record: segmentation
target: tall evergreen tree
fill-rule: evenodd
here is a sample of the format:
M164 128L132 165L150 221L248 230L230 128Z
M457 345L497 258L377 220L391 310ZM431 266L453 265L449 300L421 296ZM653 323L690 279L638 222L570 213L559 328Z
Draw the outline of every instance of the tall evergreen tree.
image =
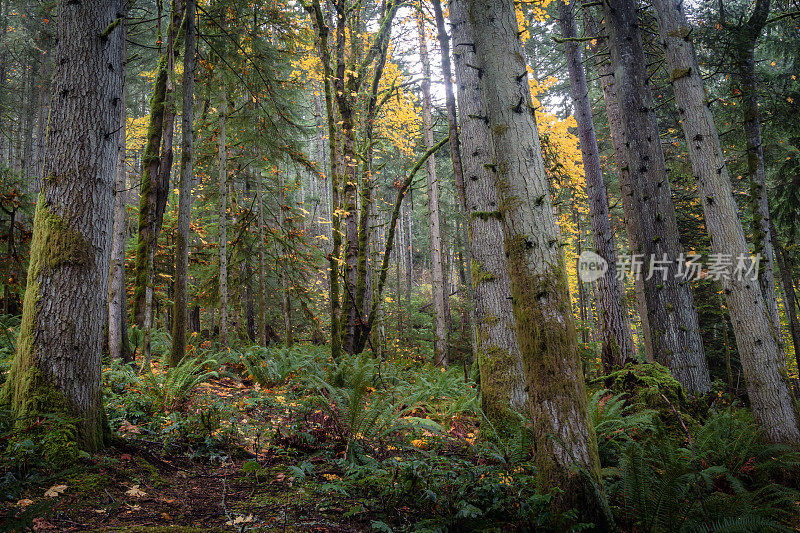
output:
M603 7L621 120L622 138L628 169L629 186L621 194L632 196L629 229L635 232L638 249L632 250L632 254L641 254L646 266L642 272L650 336L655 359L669 368L673 375L690 393L701 394L709 391L711 383L691 287L679 279L677 268L683 256L660 137L646 65L637 8L634 0L607 0ZM650 272L648 266L659 260L662 270Z
M476 55L481 73L481 93L486 105L488 124L494 149L494 159L482 162L492 168L499 202L496 214L501 220L505 241L504 251L511 284L511 298L530 401L537 474L543 487L558 487L564 494L555 503L562 510L577 508L598 520L603 517L595 489L599 479L599 461L594 431L588 419L585 388L571 308L560 234L556 222L545 172L528 81L528 73L519 36L513 0L469 0L468 5ZM574 475L575 467L582 469L587 475Z
M101 400L101 358L107 311L107 292L99 289L108 286L114 184L116 174L123 87L123 2L119 0L99 0L92 2L76 2L61 0L58 5L55 89L46 148L41 192L37 204L21 329L12 368L0 395L0 402L10 407L20 427L27 426L43 415L56 414L75 421L76 433L70 436L85 450L94 451L103 444L103 408Z

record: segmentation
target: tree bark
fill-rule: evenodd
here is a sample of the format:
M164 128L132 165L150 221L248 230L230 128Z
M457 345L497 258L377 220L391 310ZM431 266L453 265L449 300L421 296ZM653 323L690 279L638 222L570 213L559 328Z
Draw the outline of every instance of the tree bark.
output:
M126 105L121 105L121 120L118 144L117 166L114 187L113 228L111 247L109 282L108 315L108 339L109 353L111 357L130 362L132 358L127 338L126 294L125 273L125 243L127 235L126 207L127 187L126 152ZM121 23L119 31L123 33L123 90L121 100L125 103L126 93L125 60L126 51L125 36L127 32L125 24Z
M194 107L195 47L195 24L196 0L186 0L185 10L184 37L185 41L181 124L181 168L180 172L178 217L175 250L175 292L174 297L172 343L169 363L173 366L178 365L185 356L187 339L188 319L188 299L189 253L192 183L194 175L194 140L193 131Z
M770 441L791 444L800 443L800 428L797 410L792 398L780 347L765 306L760 284L753 278L735 270L745 257L748 268L751 262L744 231L738 218L738 211L714 120L708 104L691 37L692 29L685 16L681 0L654 0L653 4L682 126L688 147L693 172L698 183L707 229L714 253L732 255L734 263L722 277L722 286L731 318L754 417Z
M655 271L653 276L644 268L642 273L652 347L656 361L668 367L676 379L692 394L702 394L710 390L710 380L690 284L680 282L676 274L683 253L679 238L674 208L652 100L635 0L608 0L603 6L621 119L622 140L628 166L628 187L622 193L631 197L632 205L629 228L636 237L632 239L639 247L631 252L642 255L646 266L666 258L665 271Z
M140 188L140 198L137 249L135 268L134 301L134 320L139 327L145 329L145 335L149 335L149 326L146 322L146 315L152 303L154 254L169 191L169 170L171 166L171 126L167 126L174 118L170 77L172 73L170 67L174 62L174 51L175 41L182 18L182 1L174 0L170 22L167 32L167 47L158 64L153 92L150 102L150 118L143 158L143 170ZM166 139L165 128L169 130L169 143L165 143L164 148L169 147L169 154L162 153L162 140ZM165 160L169 158L169 165L165 165Z
M331 199L331 231L332 249L327 257L329 264L329 285L331 344L331 357L337 361L341 354L342 345L341 326L341 308L339 284L339 264L341 252L341 226L339 213L340 207L340 187L342 168L337 130L337 120L334 109L334 76L328 43L329 27L323 14L319 0L314 0L306 8L310 15L317 34L317 47L323 69L323 77L328 133Z
M123 34L120 28L125 10L121 0L100 0L78 3L62 0L58 4L57 43L53 100L41 192L37 202L22 322L15 355L9 375L0 395L0 403L10 406L18 428L26 428L42 415L55 414L74 420L76 434L66 436L88 452L98 449L103 443L103 410L101 398L101 359L107 309L107 293L97 287L108 287L113 200L123 88L122 51Z
M608 266L604 275L597 279L597 300L602 346L601 358L605 374L624 365L627 361L635 360L633 341L617 279L616 250L609 214L608 199L602 172L597 142L580 47L577 42L567 40L564 44L570 80L571 91L578 131L586 181L595 250L597 254L605 260ZM574 1L567 5L563 0L559 0L558 9L561 28L565 39L578 38L574 15Z
M770 233L778 265L780 272L784 295L784 308L789 322L790 330L794 348L795 359L798 369L800 369L800 320L798 320L797 307L797 300L792 277L792 265L787 253L778 241L774 226L771 226Z
M436 174L435 156L431 155L426 162L428 199L431 246L431 283L434 314L434 354L433 363L438 366L448 366L448 343L449 333L447 325L447 317L449 313L446 291L446 271L444 267L446 252L444 230L441 223L439 200L439 186ZM419 50L423 68L422 93L422 125L426 149L430 150L434 144L431 113L430 76L430 63L428 55L423 15L420 6L416 12L416 20L419 38Z
M227 104L227 96L223 81L220 97L219 112L219 130L217 138L218 144L218 170L219 192L218 217L219 247L219 307L220 311L219 326L220 330L219 335L221 346L228 346L228 287L227 240L227 218L228 204L226 126Z
M285 337L285 345L290 348L294 342L291 315L290 286L287 278L288 260L289 249L285 245L289 237L290 231L290 221L287 215L290 209L289 200L286 195L287 187L285 180L285 172L279 172L280 179L279 182L280 191L279 202L279 208L280 216L279 221L282 238L280 248L275 250L277 257L277 265L279 269L278 276L280 280L281 290L281 308L283 320Z
M607 37L598 26L587 6L583 6L584 23L587 34L597 38L589 42L600 82L611 137L615 163L621 191L630 191L629 167L622 134L622 120L617 97L616 83L610 59L604 58L608 53L606 44ZM641 276L633 279L637 308L641 325L641 338L643 342L646 360L650 362L655 361L643 282ZM629 250L632 252L640 248L637 231L632 227L635 210L631 195L622 193L622 201L624 216L628 237ZM621 293L625 282L620 279ZM585 4L589 0L583 0Z
M489 126L494 147L494 159L483 162L493 171L499 203L497 213L502 223L516 328L529 394L537 475L543 488L559 487L564 492L553 500L557 510L578 509L580 514L598 523L604 519L595 489L599 485L600 467L594 430L588 419L586 394L573 319L560 234L555 218L543 162L523 51L519 36L513 0L469 0L469 13ZM581 468L585 475L575 475L574 467Z
M521 354L517 338L511 298L510 278L503 255L504 240L494 176L486 162L494 160L494 152L491 142L485 100L480 91L480 76L465 0L451 0L449 6L450 20L452 24L455 71L458 93L458 108L461 119L461 138L463 150L464 195L471 257L470 269L475 301L475 318L477 334L477 359L480 373L481 407L498 432L503 433L512 428L518 419L516 413L528 413L528 400Z
M262 185L263 178L262 173L259 169L256 176L256 187L258 214L258 255L259 259L258 264L258 311L257 315L258 329L258 338L261 346L266 346L268 341L266 331L266 298L265 293L266 289L265 270L266 266L265 255L265 243L264 220Z
M747 159L747 170L750 187L750 206L753 219L752 226L754 252L762 255L764 261L759 280L768 313L779 342L781 338L781 333L774 273L775 252L772 245L769 207L761 126L761 117L758 105L755 46L766 24L770 9L771 0L757 0L750 17L736 26L729 26L721 12L721 24L731 32L734 39L734 60L740 89Z

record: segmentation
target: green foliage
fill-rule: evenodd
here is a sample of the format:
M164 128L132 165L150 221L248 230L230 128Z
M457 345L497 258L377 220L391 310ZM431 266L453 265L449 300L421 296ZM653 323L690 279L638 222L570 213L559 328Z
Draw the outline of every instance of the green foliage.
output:
M389 395L369 395L376 377L376 363L367 357L360 357L355 362L344 356L341 361L331 370L328 380L317 379L317 387L319 394L311 398L311 403L323 407L334 422L334 430L338 438L346 443L346 457L353 447L386 439L390 434L398 429L397 425L402 412L398 410Z
M146 372L141 378L146 392L152 396L153 405L157 408L162 408L166 410L172 410L181 406L192 392L199 384L220 376L220 372L213 370L207 370L208 367L217 367L217 361L212 359L201 361L187 357L177 367L168 367L165 373Z
M607 466L614 464L622 448L634 439L646 434L654 429L654 418L658 412L649 409L637 410L631 405L626 403L624 394L620 393L615 395L604 389L594 392L590 397L588 403L588 414L597 436L599 454L602 465Z
M703 415L703 403L688 398L682 386L672 376L667 368L657 363L648 363L644 364L628 364L623 368L599 379L613 394L622 394L626 402L631 405L635 411L654 410L673 435L683 435L683 425L692 426L696 425L695 417Z
M780 531L796 517L799 492L778 482L790 472L796 471L799 455L791 449L763 443L758 437L758 432L749 415L742 412L727 411L713 414L687 442L678 442L667 434L661 423L640 440L629 439L619 450L618 468L606 468L607 488L612 502L618 509L618 521L630 528L640 531Z
M6 375L9 368L16 349L16 340L19 333L19 328L21 320L20 316L6 315L0 315L0 385L5 382Z
M112 419L122 420L131 417L136 420L142 420L157 413L179 409L188 399L197 386L221 375L221 371L209 369L218 367L217 361L213 359L199 360L187 357L180 365L138 375L134 368L118 360L113 360L103 373L103 379L109 393L110 412Z
M289 375L295 373L316 361L315 354L305 346L295 345L291 347L280 347L276 346L266 348L259 346L251 346L241 355L241 360L250 376L262 387L272 387L286 381Z

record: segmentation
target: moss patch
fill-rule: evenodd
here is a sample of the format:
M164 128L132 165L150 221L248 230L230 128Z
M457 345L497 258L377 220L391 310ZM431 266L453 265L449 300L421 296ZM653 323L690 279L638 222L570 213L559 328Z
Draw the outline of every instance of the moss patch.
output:
M604 386L615 393L624 393L632 406L638 410L651 409L657 411L659 417L672 434L681 437L685 433L680 418L689 430L697 424L697 417L702 415L703 408L701 403L690 401L680 383L674 378L666 367L658 363L637 364L632 363L598 380L603 382ZM679 413L680 419L676 416L675 411Z

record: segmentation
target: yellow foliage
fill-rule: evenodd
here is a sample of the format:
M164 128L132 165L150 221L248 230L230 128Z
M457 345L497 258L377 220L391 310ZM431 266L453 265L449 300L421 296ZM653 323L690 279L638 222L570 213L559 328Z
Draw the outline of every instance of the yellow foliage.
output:
M126 149L130 151L135 151L142 150L147 141L147 132L150 120L150 114L136 118L128 117L126 124Z
M403 74L396 63L388 60L378 89L383 92L390 90L394 85L394 93L384 104L378 113L376 131L379 137L386 139L403 155L411 155L419 137L421 123L419 106L415 95L401 87L405 80Z

